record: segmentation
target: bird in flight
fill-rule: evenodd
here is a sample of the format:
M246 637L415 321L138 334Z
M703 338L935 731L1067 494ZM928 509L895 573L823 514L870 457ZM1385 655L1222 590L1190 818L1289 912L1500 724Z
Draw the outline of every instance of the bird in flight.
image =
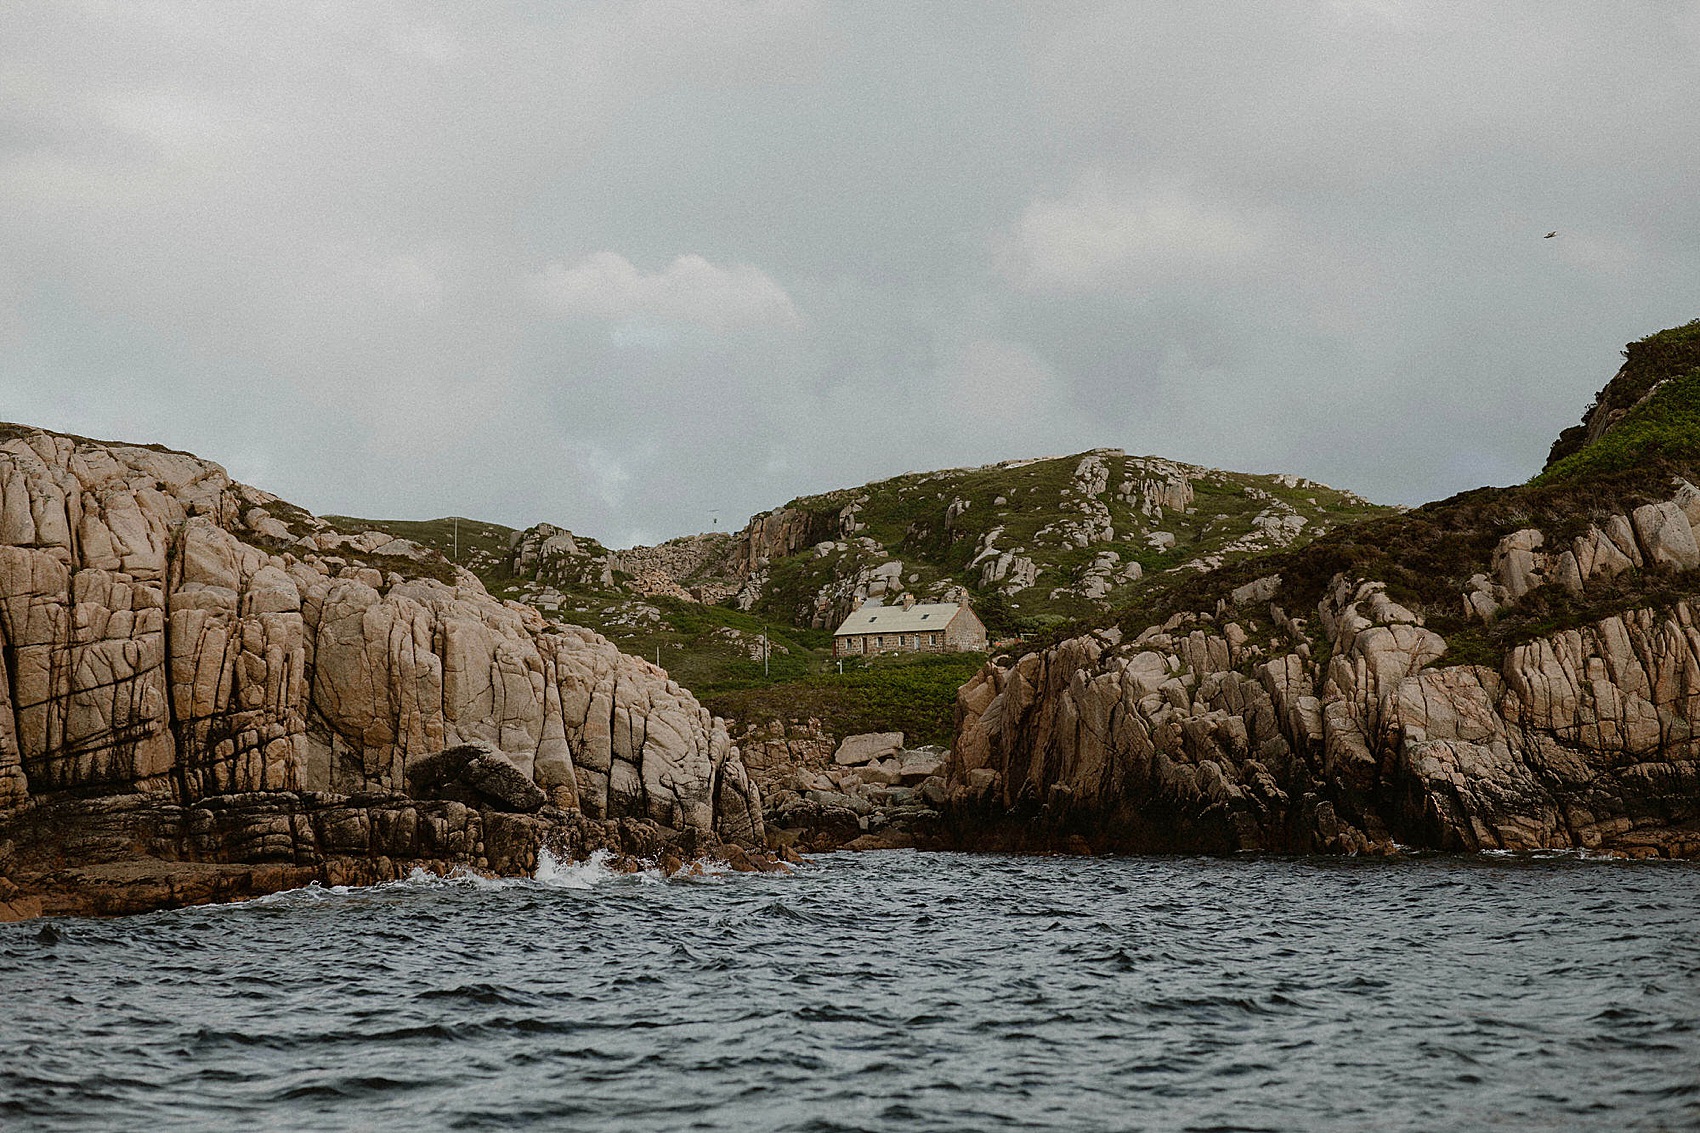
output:
M1559 233L1555 230L1556 231L1551 231L1544 236L1543 239L1550 239L1556 237Z

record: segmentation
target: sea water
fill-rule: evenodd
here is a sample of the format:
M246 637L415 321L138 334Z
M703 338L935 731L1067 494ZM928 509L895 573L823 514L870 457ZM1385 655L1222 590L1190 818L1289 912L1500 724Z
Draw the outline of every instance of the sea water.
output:
M647 1131L1676 1129L1700 1126L1700 867L1556 857L1421 857L1403 860L999 857L899 852L827 856L789 876L616 874L600 863L544 866L536 880L418 879L359 890L304 889L251 902L110 920L55 919L0 927L0 1129L159 1130L517 1129Z

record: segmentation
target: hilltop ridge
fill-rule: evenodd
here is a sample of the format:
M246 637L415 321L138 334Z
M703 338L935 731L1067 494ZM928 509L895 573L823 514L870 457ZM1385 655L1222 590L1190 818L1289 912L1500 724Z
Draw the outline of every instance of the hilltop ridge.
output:
M1127 601L1156 577L1206 572L1273 548L1298 546L1340 526L1395 511L1298 476L1237 473L1099 448L1067 456L1014 459L983 466L915 472L796 499L754 516L737 532L699 534L615 551L584 534L546 523L521 530L472 520L459 523L459 563L480 576L492 593L535 606L547 616L589 626L639 655L656 657L699 696L804 676L827 668L830 632L858 605L911 593L923 600L970 601L997 637L1037 633ZM455 520L401 521L329 517L345 531L377 530L412 539L452 558Z

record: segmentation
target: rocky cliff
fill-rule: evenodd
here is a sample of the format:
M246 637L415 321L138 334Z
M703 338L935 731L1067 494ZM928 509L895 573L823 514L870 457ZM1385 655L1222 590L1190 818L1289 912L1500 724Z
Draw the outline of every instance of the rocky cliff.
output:
M1024 656L998 658L960 691L946 822L954 845L1137 851L1388 851L1398 846L1471 850L1581 849L1635 856L1700 857L1700 545L1700 493L1690 483L1700 470L1659 450L1614 474L1478 492L1334 534L1298 552L1264 557L1174 587L1097 628L1079 628ZM1663 380L1632 371L1629 380L1649 388ZM1609 388L1601 403L1641 399Z
M644 828L657 846L686 835L692 846L763 841L760 800L724 727L663 672L586 630L546 621L535 608L491 598L477 578L417 543L378 531L342 531L187 454L6 426L0 434L0 852L0 873L14 885L67 868L121 865L127 854L205 859L211 865L267 863L292 870L356 876L391 874L417 861L522 870L555 828L577 845L636 845ZM479 744L536 786L539 802L522 822L498 801L413 798L408 771L420 760L461 744ZM505 824L525 834L497 851L487 830ZM106 832L79 840L78 822ZM102 826L93 814L124 816Z

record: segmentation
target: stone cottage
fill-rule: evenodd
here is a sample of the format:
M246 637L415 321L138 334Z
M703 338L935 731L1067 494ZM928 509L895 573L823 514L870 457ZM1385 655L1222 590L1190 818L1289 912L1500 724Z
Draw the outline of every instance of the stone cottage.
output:
M852 613L834 633L833 657L862 656L895 652L932 652L985 651L988 646L987 629L966 603L918 603L906 594L903 604L889 607L873 602Z

